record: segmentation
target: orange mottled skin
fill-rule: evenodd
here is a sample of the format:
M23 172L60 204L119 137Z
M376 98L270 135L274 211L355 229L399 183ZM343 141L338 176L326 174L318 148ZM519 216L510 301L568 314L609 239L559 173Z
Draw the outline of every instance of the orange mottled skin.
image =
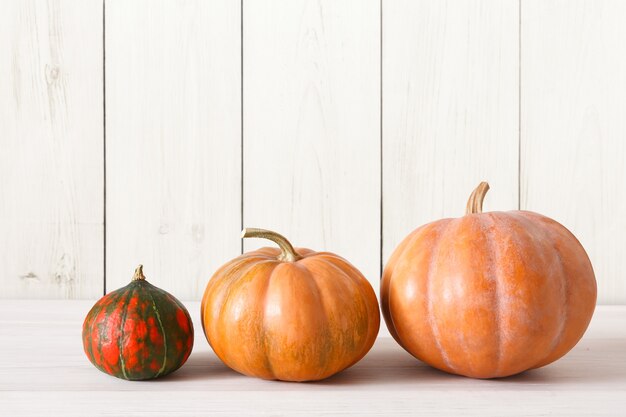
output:
M243 374L271 380L308 381L326 378L356 363L370 350L378 333L380 322L378 303L372 287L356 268L339 256L324 252L317 253L307 249L296 249L302 258L292 262L279 260L280 250L272 248L264 248L245 254L227 263L216 272L207 286L201 305L201 317L205 335L218 357L231 368Z
M381 302L383 315L391 334L400 345L417 358L443 371L478 378L504 377L549 364L563 356L579 341L591 320L596 300L596 282L589 258L578 240L563 226L550 218L528 211L510 211L469 214L461 218L440 220L425 225L412 232L396 249L385 268L381 283Z

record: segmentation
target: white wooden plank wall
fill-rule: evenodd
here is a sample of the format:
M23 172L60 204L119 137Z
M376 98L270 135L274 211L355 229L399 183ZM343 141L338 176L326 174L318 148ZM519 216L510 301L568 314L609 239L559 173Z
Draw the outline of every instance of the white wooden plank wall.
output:
M177 2L168 0L144 0L131 2L111 1L106 3L106 113L107 211L106 215L107 245L107 291L128 284L137 263L143 263L146 275L150 281L183 299L197 298L202 292L212 272L229 259L240 254L241 199L240 154L241 135L240 130L240 8L238 2L226 0Z
M626 3L618 1L492 0L445 1L425 0L310 0L232 1L10 0L0 3L0 228L0 298L94 298L103 292L105 263L107 292L125 284L137 263L144 263L149 280L184 299L199 298L213 270L241 252L240 226L273 228L291 238L295 245L337 252L358 266L378 291L379 268L404 236L424 222L462 214L470 190L483 179L492 185L484 206L488 210L530 209L554 217L572 230L588 250L598 275L600 303L626 303L626 258L620 254L626 243L626 139L626 26ZM245 250L268 244L258 240L245 242Z
M626 303L626 258L623 251L626 246L626 88L626 1L528 1L522 2L522 46L522 207L556 218L575 233L589 253L598 279L598 298L601 303Z
M103 292L103 168L102 1L75 1L69 0L43 1L0 1L0 298L77 298L96 297Z
M380 6L379 0L325 1L274 1L244 1L244 217L244 225L275 229L291 239L294 245L337 253L353 262L378 290L380 238ZM244 249L275 245L269 241L245 240Z

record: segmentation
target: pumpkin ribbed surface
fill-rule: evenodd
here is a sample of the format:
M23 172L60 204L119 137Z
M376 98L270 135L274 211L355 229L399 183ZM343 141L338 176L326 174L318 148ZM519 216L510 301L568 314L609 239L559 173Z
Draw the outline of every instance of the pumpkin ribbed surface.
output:
M362 358L371 348L378 333L380 322L378 304L372 287L356 268L339 256L323 252L318 253L307 249L297 249L297 259L290 261L281 260L281 251L274 248L263 248L243 255L226 264L214 274L207 287L201 305L201 316L205 335L218 357L228 366L241 373L266 379L277 379L291 381L319 380L334 374L352 365Z
M385 268L381 283L382 312L392 336L409 352L422 361L447 372L480 378L503 377L549 364L566 354L583 335L592 317L596 299L596 282L591 264L585 251L573 234L557 222L539 214L527 211L471 213L461 218L440 220L423 226L411 233L396 249Z

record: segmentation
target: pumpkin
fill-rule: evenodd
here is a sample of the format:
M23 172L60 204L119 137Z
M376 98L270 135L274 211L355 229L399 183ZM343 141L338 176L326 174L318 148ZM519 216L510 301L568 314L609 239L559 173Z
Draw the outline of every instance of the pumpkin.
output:
M191 352L193 344L193 326L188 311L175 297L147 282L140 265L136 270L131 283L102 297L88 313L84 322L82 335L84 350L88 358L97 369L116 377L129 380L143 380L157 378L173 372L184 364Z
M380 322L378 303L373 288L360 272L346 260L330 252L316 252L309 249L295 249L286 238L277 233L261 229L244 229L243 236L265 238L275 242L280 248L263 248L243 254L220 268L209 281L201 303L201 320L207 340L218 357L229 367L243 374L270 380L307 381L324 379L356 363L370 350L378 333Z
M591 320L596 300L596 283L591 263L584 249L574 235L554 220L531 211L482 212L483 199L490 186L482 182L473 192L467 204L466 215L460 218L439 220L420 227L407 236L395 250L385 268L381 282L381 302L383 315L391 334L402 347L421 361L446 372L477 378L504 377L549 364L563 356L579 341Z

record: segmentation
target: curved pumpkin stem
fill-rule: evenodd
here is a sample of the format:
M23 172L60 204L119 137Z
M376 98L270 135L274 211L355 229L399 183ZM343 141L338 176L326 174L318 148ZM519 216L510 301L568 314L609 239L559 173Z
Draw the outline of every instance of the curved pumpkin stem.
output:
M144 280L146 279L143 273L143 265L140 264L135 270L134 275L131 281Z
M242 238L261 238L268 239L276 243L280 248L282 252L279 256L278 260L289 262L295 262L303 257L297 253L289 241L283 236L276 232L264 229L256 228L244 228L242 231Z
M473 214L482 213L482 207L485 196L490 187L488 183L483 181L474 189L469 198L466 207L466 215Z

